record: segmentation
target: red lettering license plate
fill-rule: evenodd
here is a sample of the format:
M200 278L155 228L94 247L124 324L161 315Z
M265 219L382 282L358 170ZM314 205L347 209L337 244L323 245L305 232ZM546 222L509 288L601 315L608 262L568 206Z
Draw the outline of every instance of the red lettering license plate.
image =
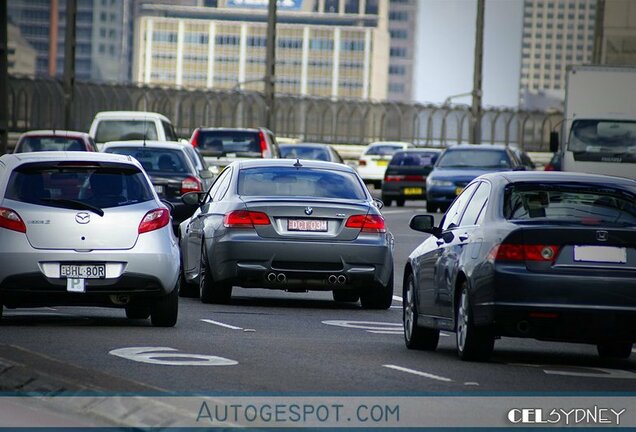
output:
M327 232L327 220L307 219L289 219L287 222L287 229L290 231L299 231L322 232Z

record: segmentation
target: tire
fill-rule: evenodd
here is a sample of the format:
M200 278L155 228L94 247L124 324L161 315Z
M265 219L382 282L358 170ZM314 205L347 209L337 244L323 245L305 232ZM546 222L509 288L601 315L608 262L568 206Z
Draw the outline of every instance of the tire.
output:
M190 298L199 298L199 289L198 285L192 283L187 281L183 272L183 270L180 271L179 293L179 297Z
M172 327L176 324L178 316L178 302L179 284L178 281L171 293L157 300L152 307L150 316L152 325L156 327Z
M392 303L394 283L393 282L393 269L390 275L388 284L384 286L380 284L375 285L372 289L362 290L360 296L361 304L364 309L389 309Z
M209 304L213 303L220 304L228 304L231 298L232 285L225 283L214 283L209 267L209 262L205 246L202 246L201 259L199 277L199 296L202 303ZM202 245L205 245L204 240Z
M417 305L415 299L415 287L412 273L407 279L406 285L403 290L403 317L404 337L405 343L408 349L412 349L432 351L436 350L439 341L440 333L439 329L433 329L418 326L418 316Z
M359 292L356 290L333 290L332 292L334 301L339 302L357 302L360 298Z
M470 296L468 289L468 283L464 281L461 288L460 300L456 312L456 329L457 351L459 358L466 361L486 361L491 357L494 347L494 337L489 327L478 327L473 324L473 311Z
M597 344L597 350L599 357L607 359L628 359L632 353L633 344L629 342L609 342L605 343L601 343Z
M439 206L433 202L426 201L426 211L429 213L436 213Z
M393 200L383 195L381 198L381 199L386 207L390 207L392 204L392 202Z
M145 305L131 304L133 305L126 306L125 311L127 319L148 319L151 315L150 311L150 307Z
M405 204L405 199L396 199L396 205L399 207L403 207Z

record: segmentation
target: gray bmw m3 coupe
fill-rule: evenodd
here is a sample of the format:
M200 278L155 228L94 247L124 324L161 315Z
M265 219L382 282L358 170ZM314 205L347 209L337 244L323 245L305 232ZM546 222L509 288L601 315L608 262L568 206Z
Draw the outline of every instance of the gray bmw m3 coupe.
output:
M184 293L199 295L204 303L229 301L233 286L299 291L315 290L332 291L335 301L361 302L364 308L385 309L390 307L393 294L393 236L387 230L379 208L380 204L372 198L357 173L348 166L327 161L281 160L235 161L223 171L207 193L190 193L183 196L184 201L198 207L191 218L183 222L180 228L184 275Z

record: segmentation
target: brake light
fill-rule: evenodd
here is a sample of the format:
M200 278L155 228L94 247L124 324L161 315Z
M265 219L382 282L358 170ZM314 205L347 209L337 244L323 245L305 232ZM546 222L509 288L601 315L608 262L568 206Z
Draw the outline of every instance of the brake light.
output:
M167 225L170 221L170 215L168 210L164 208L156 209L147 212L141 221L138 228L138 234L150 232L161 228Z
M264 133L261 130L259 133L259 140L261 152L262 157L265 157L265 153L267 150L267 142L266 142Z
M494 247L489 254L489 261L524 261L547 262L553 262L558 254L559 246L553 245L527 244L514 244L504 243Z
M364 160L360 159L358 165L361 166L366 166L367 164L366 160Z
M386 175L384 181L389 182L397 182L405 180L405 176L399 175Z
M20 216L14 211L8 208L0 208L0 227L19 232L26 233L26 226Z
M425 176L419 175L386 175L385 177L385 181L388 182L413 181L425 181Z
M200 131L199 129L196 129L193 134L191 138L190 143L194 148L198 147L199 143L198 144L199 139Z
M181 188L180 192L182 195L189 192L197 192L202 191L202 185L200 180L192 176L189 176L183 180L181 184Z
M406 181L425 181L426 179L426 177L421 175L406 175Z
M239 210L235 210L225 215L224 220L224 226L230 228L254 228L255 225L270 225L271 223L267 214L262 212Z
M375 233L385 233L386 231L385 222L383 217L378 215L353 215L348 218L345 227L350 228L361 229L362 232Z

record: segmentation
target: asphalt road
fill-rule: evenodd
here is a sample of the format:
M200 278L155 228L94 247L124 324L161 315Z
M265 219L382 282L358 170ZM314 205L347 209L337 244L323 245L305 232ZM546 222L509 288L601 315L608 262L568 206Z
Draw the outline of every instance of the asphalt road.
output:
M390 207L383 210L389 228L396 237L395 261L396 269L395 299L391 309L384 311L366 311L356 305L336 304L329 293L289 293L265 290L235 289L231 305L205 305L194 299L180 299L179 321L175 328L152 328L149 321L129 321L122 310L66 307L6 310L0 326L0 360L17 361L26 368L45 372L53 376L104 391L239 392L290 393L295 392L346 393L374 392L408 394L435 392L465 393L473 392L629 392L636 388L636 354L628 361L600 361L593 346L505 338L497 341L493 359L486 363L461 362L456 356L454 334L443 334L437 352L410 351L405 348L401 328L402 271L406 258L425 235L408 230L408 221L413 214L424 212L420 203L409 203L403 208Z

